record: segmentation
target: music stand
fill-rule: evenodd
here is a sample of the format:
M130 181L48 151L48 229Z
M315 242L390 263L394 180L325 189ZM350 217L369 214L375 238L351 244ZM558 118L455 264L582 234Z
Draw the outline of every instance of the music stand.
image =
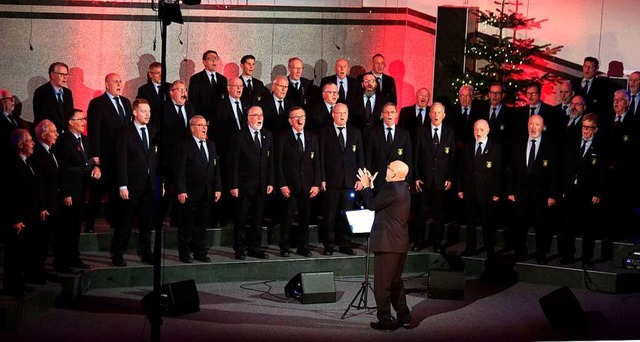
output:
M341 317L343 319L352 307L359 310L364 309L374 309L377 307L368 307L368 291L370 288L373 293L373 289L370 284L369 279L369 264L370 254L369 250L370 246L370 234L375 215L375 212L370 210L364 209L366 210L358 210L346 211L346 216L353 234L368 234L367 243L367 247L365 259L365 267L364 280L362 283L360 288ZM354 306L354 304L358 299L358 304Z

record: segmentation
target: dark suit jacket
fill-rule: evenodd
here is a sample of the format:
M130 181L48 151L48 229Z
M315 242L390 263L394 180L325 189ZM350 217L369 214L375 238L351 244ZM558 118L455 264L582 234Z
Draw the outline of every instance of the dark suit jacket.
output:
M627 113L620 124L615 125L615 115L604 116L600 123L600 128L598 132L607 143L609 150L607 154L609 158L608 172L612 175L623 176L615 182L627 183L631 179L627 177L637 178L638 168L638 160L640 160L640 127L633 117Z
M612 82L606 77L596 77L591 80L591 85L588 93L583 93L582 88L582 77L570 80L571 83L576 95L582 95L585 99L587 106L585 113L591 112L595 112L602 116L612 111L614 92L619 88L616 84Z
M561 113L551 105L541 102L541 106L538 115L542 116L544 123L544 132L550 134L554 140L558 137L558 130L560 130ZM528 120L530 116L530 108L528 104L515 109L516 112L515 121L516 128L514 134L514 140L526 138L528 135Z
M296 105L290 98L286 97L283 99L284 111L283 115L278 115L277 103L275 101L273 96L269 95L262 98L261 102L259 104L263 111L264 119L264 127L266 128L274 134L278 134L290 128L290 125L288 121L289 115L289 110Z
M409 245L408 222L410 211L410 193L408 184L405 182L391 182L384 185L374 197L374 192L371 188L367 188L362 191L364 202L366 208L375 211L375 216L370 235L370 252L382 252L407 253Z
M469 118L463 117L462 113L463 111L462 107L459 103L446 109L446 116L443 122L454 128L457 148L458 148L457 152L460 153L467 142L473 140L473 123L480 118L481 108L480 104L475 101L474 100L467 114Z
M232 138L229 151L228 173L230 189L239 189L239 195L242 196L260 194L266 194L267 185L275 186L274 158L274 144L272 134L268 129L264 128L260 131L261 139L261 148L260 150L255 146L254 139L249 129L249 127L235 134Z
M131 101L120 95L121 102L126 115L126 120L122 120L114 105L108 94L106 93L92 99L89 104L87 112L88 124L88 136L91 143L91 153L88 157L100 157L100 162L102 175L102 179L109 181L115 176L115 148L117 136L122 128L131 123L132 113Z
M189 100L195 108L197 114L202 115L209 121L211 121L215 118L216 104L224 99L228 94L226 77L221 74L216 72L217 83L213 87L205 70L203 70L191 76L188 90Z
M416 131L417 137L414 155L414 162L415 166L414 171L414 180L421 180L424 184L422 185L423 189L429 189L433 187L437 190L444 191L445 181L455 181L455 166L454 164L456 151L455 144L455 131L449 126L443 123L438 131L440 143L436 146L433 142L433 138L430 125L425 127L421 127Z
M348 104L349 114L349 120L350 124L358 128L365 134L367 130L382 123L381 116L382 108L385 103L390 102L384 95L376 94L375 103L372 108L372 115L367 120L365 113L365 109L366 101L362 92L351 98L351 102Z
M397 93L395 81L393 77L383 73L382 78L382 91L379 83L376 88L376 94L381 94L391 102L397 105ZM372 71L364 74L359 75L357 79L358 84L362 84L363 78L365 74L372 74Z
M320 94L320 90L311 80L301 77L299 81L300 83L299 88L301 89L296 89L290 79L287 93L286 98L292 101L296 106L300 106L306 108L314 104L321 98Z
M572 137L567 143L564 150L563 175L563 192L567 198L572 198L577 195L580 198L596 196L602 198L605 190L605 173L607 165L607 148L600 136L596 135L593 139L589 148L581 158L580 151L582 141L582 137Z
M251 80L253 90L249 91L247 84L243 82L243 92L241 97L242 101L252 106L258 105L262 98L270 95L270 93L264 85L262 81L256 78L252 77Z
M333 124L322 129L320 133L320 148L322 167L322 180L326 182L326 188L335 190L344 189L352 189L358 180L356 176L357 170L364 167L364 156L362 135L359 129L351 125L347 125L345 138L346 146L343 151L340 146L338 136Z
M160 118L160 105L161 99L160 94L156 91L155 86L152 82L148 82L138 88L138 92L136 98L141 98L146 99L149 103L151 111L151 115L149 125L154 127L156 130L159 128ZM172 85L165 81L164 87L165 101L171 101L169 95L170 89Z
M39 218L39 213L42 207L42 189L39 188L39 183L36 178L41 176L37 175L35 169L28 157L27 162L23 161L14 148L10 154L9 158L6 162L6 179L11 181L5 181L5 187L3 196L6 204L4 216L8 217L7 222L10 225L3 225L4 230L19 222L23 222L27 231L35 229ZM11 229L14 235L16 233Z
M93 164L90 159L91 151L91 146L89 140L86 136L82 135L82 142L85 152L83 153L78 144L73 134L69 131L66 131L60 135L55 145L53 146L53 150L58 161L60 173L60 194L61 198L72 197L75 204L80 200L84 201L85 195L85 185L89 179L91 168Z
M414 105L403 107L400 112L398 120L398 125L404 127L409 131L412 138L412 142L415 142L415 132L418 127L425 126L430 126L430 121L429 114L430 108L429 106L425 107L422 113L423 117L423 122L419 124L416 114L416 105Z
M346 97L344 98L339 97L338 102L348 104L351 97L356 96L361 88L356 79L347 75L346 80L347 82ZM329 76L321 78L320 91L323 89L325 84L329 83L333 83L337 86L339 91L340 84L336 74Z
M219 133L225 133L228 135L239 130L247 126L247 117L250 106L250 103L246 102L241 98L239 102L242 112L242 116L240 122L241 126L239 129L234 112L235 103L232 104L228 97L217 104L217 116L213 122L214 130Z
M460 165L457 170L457 181L455 184L458 192L463 192L465 201L474 198L483 203L492 202L492 196L503 196L502 186L503 172L503 154L501 145L496 140L489 138L481 156L477 158L475 156L477 146L475 140L468 142L463 150L463 154L460 159Z
M373 174L378 171L378 176L375 180L375 188L381 187L386 182L383 176L386 174L387 165L394 160L400 160L409 166L410 170L406 178L407 182L411 183L412 179L411 169L413 156L411 137L408 130L398 125L395 126L395 134L393 142L390 147L386 141L387 130L385 125L381 125L371 130L369 134L364 138L365 144L365 167Z
M178 160L176 157L180 155L182 142L192 135L188 126L185 126L182 116L178 114L176 107L172 100L168 100L165 104L165 110L164 123L162 129L162 136L160 140L161 146L162 160L161 162L165 178L171 185L173 182L173 169L172 165ZM187 101L184 106L185 112L187 116L187 123L195 114L195 108Z
M117 169L116 184L117 187L126 186L130 192L140 192L145 190L147 185L151 179L152 190L155 192L155 183L157 152L156 146L152 145L151 137L155 136L155 128L147 124L149 140L149 150L145 147L136 127L132 122L120 131L116 144L116 171Z
M318 133L323 127L328 126L333 122L332 115L323 99L309 108L306 112L306 119L305 128L313 132Z
M72 91L67 88L63 88L63 106L62 111L59 110L57 97L50 82L48 82L35 89L33 98L34 125L45 119L51 120L60 131L67 130L67 118L70 118L73 113L74 105Z
M213 203L215 196L215 192L222 192L219 159L214 142L208 139L206 143L209 154L209 161L205 161L202 157L199 147L193 136L189 136L182 142L177 160L174 165L176 178L176 194L187 193L189 200L196 201L208 201Z
M304 152L300 151L297 145L296 137L291 129L289 132L282 132L276 139L275 153L276 157L275 165L276 173L276 185L278 189L287 185L290 191L296 195L303 195L308 194L312 186L320 187L321 183L321 176L320 149L317 135L310 131L304 130Z
M527 159L526 155L528 138L520 138L514 142L514 146L511 159L507 171L507 178L506 191L507 195L515 195L516 203L531 202L546 203L547 198L559 199L560 187L560 160L558 157L558 146L550 137L543 134L535 161L530 172L527 167Z
M38 175L39 187L42 191L42 206L41 210L46 210L51 214L55 214L59 212L59 194L58 194L60 186L59 181L59 172L58 165L52 154L50 154L40 142L36 141L33 154L29 157L36 173Z

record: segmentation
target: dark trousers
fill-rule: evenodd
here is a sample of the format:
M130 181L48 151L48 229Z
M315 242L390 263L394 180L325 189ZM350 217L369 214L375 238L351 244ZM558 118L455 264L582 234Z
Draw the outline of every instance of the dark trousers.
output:
M344 211L353 210L355 201L355 193L354 189L327 189L324 195L323 211L324 221L323 228L324 232L323 241L324 248L330 249L334 248L336 244L340 247L344 248L351 247L351 233Z
M468 195L472 198L466 198L467 194L465 194L464 203L467 226L467 236L466 249L476 250L477 246L477 220L479 216L482 227L483 241L485 249L489 252L493 252L495 250L496 240L496 231L493 212L495 203L490 201L478 201L476 197L472 195Z
M513 223L507 234L508 242L507 240L508 248L512 248L516 254L523 256L528 253L527 242L528 229L532 225L535 230L536 252L536 257L545 257L549 251L553 235L548 219L552 208L548 207L546 199L543 201L530 201L518 202L516 197L514 217Z
M310 202L309 193L303 192L299 194L291 194L289 198L281 197L280 203L282 203L281 210L280 237L279 246L282 251L288 251L291 245L295 245L298 251L306 249L309 241L309 228ZM298 225L294 232L292 232L292 223L296 209L298 213L297 219Z
M420 203L416 219L416 231L412 232L414 244L420 244L425 242L426 222L430 216L432 221L429 227L428 239L435 243L439 243L443 240L444 234L444 207L446 191L442 190L438 190L432 187L420 193Z
M135 216L139 219L138 232L138 255L151 255L151 233L153 220L154 196L150 182L144 191L130 191L128 200L119 199L118 203L119 211L114 217L116 223L111 245L112 259L121 259L128 249L128 245L132 229L132 222Z
M573 195L566 198L566 204L567 214L565 230L559 239L559 252L562 256L569 257L573 257L576 251L575 242L577 236L582 234L582 259L588 261L592 259L594 255L595 243L597 236L597 229L601 213L601 204L592 204L592 195L582 195Z
M87 228L94 228L96 220L99 214L102 204L102 202L105 192L107 193L107 202L105 209L104 216L108 223L115 226L114 217L116 213L117 203L119 197L117 189L111 180L101 178L100 180L92 179L89 184L89 197L86 212L85 223Z
M4 231L4 269L3 286L5 291L10 292L19 292L25 289L24 273L30 249L28 241L29 236L32 232L28 231L37 228L27 226L18 234L10 225L2 228Z
M205 242L206 228L208 227L210 216L210 211L212 199L195 199L187 198L185 203L179 206L179 214L180 216L178 230L178 248L179 256L183 258L189 256L191 252L199 256L206 256L208 249Z
M244 195L241 194L236 200L236 211L234 229L234 250L237 254L241 254L248 250L252 252L259 252L261 249L261 233L264 209L265 199L266 195L262 194Z
M83 196L72 196L72 206L61 205L61 223L54 230L54 267L66 268L79 260L79 240L82 224L85 205Z
M377 309L377 317L380 322L390 322L394 319L391 313L391 306L396 311L398 320L405 322L410 322L410 312L406 303L406 299L404 285L402 279L403 270L407 254L405 253L383 252L375 252L374 261L374 293Z
M54 212L47 216L44 222L40 220L37 227L31 235L29 240L30 250L27 267L25 274L27 278L39 278L46 277L45 263L49 253L50 238L52 233L59 224L60 217L58 213Z

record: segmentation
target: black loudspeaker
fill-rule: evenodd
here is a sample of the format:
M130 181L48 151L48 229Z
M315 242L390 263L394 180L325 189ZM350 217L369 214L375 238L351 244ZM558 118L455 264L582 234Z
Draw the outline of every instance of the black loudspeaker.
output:
M575 332L585 332L588 328L588 324L586 316L577 299L568 287L564 286L546 295L539 299L539 303L545 315L553 328L559 330Z
M467 37L474 35L477 29L477 16L473 13L479 9L476 7L465 7L439 6L437 12L434 79L433 94L434 101L439 101L451 94L452 83L454 80L453 73L461 74L466 71L470 71L475 68L475 64L474 60L465 58L465 46Z
M459 256L443 254L441 261L434 263L429 271L427 297L437 299L453 299L460 300L464 299L465 285L465 276L464 263Z
M640 263L640 245L634 245L623 249L615 255L612 259L612 263L615 267L624 268L636 269Z
M289 298L293 298L300 301L304 304L325 303L332 303L336 301L336 292L333 272L318 272L314 273L299 273L292 278L285 286L285 295Z
M142 300L142 306L145 311L151 311L157 308L161 310L170 316L175 316L200 311L200 303L196 285L194 279L161 285L158 293L153 291L146 295Z

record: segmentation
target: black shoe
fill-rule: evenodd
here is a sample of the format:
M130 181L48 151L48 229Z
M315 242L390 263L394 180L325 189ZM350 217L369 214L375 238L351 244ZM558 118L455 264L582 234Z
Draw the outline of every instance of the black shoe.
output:
M58 273L68 273L72 272L71 268L68 266L64 265L60 265L58 266L54 266L54 271Z
M323 253L323 255L329 256L333 255L333 248L324 248Z
M299 249L301 250L297 250L296 254L301 256L308 257L312 257L312 252L306 249Z
M112 264L117 267L126 267L127 265L127 263L124 259L120 258L114 258L116 259L112 259Z
M267 259L270 257L263 251L250 251L246 254L248 254L248 256L253 257L260 259Z
M576 262L576 259L572 256L564 256L566 257L562 257L558 262L559 265L565 265L572 264Z
M587 269L591 269L595 268L595 263L591 260L583 260L582 263L582 268Z
M84 232L87 233L95 233L95 231L94 227L85 227Z
M350 247L342 247L344 248L339 248L339 251L340 253L352 256L357 255L357 253Z
M536 260L537 264L542 265L548 265L548 261L547 257L543 256L539 256L535 258L537 259Z
M245 260L246 258L244 254L245 253L235 253L235 259L238 260Z
M194 255L194 259L201 262L211 262L211 258L206 255Z
M280 252L280 256L283 257L290 257L290 252L287 250L281 250Z
M444 253L445 250L443 245L440 243L434 243L432 247L434 252L437 253Z
M185 256L180 256L179 259L181 262L186 263L193 263L193 258L189 255Z
M405 317L397 320L397 324L401 327L405 328L406 329L410 329L411 327L411 317L409 314L408 317Z
M377 330L386 331L390 332L393 331L397 330L400 326L395 322L371 322L370 325L373 328Z
M141 262L149 265L153 265L153 259L152 255L144 255L142 256L141 257Z
M414 252L418 252L422 250L423 248L424 250L424 244L422 243L415 243L411 250Z
M465 249L461 254L461 256L466 257L475 256L479 254L478 250L474 248L475 249Z
M91 266L82 262L81 260L76 260L78 261L72 262L70 266L73 268L91 269Z

